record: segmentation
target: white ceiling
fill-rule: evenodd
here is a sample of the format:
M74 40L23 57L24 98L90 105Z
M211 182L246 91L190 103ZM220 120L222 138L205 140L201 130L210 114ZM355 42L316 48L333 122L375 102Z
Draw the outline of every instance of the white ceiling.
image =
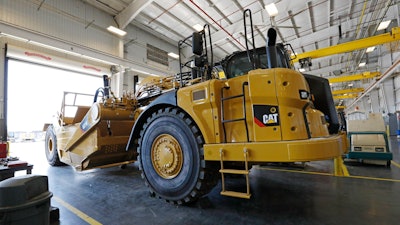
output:
M279 36L278 42L290 43L297 53L301 53L335 45L339 43L357 39L390 31L390 28L398 26L398 16L399 0L311 0L307 1L297 0L225 0L221 1L211 0L82 0L114 16L116 22L122 30L130 23L153 30L158 33L160 37L170 42L177 42L192 34L195 30L192 26L196 24L210 24L211 28L213 47L216 58L221 58L235 51L245 50L243 19L243 11L251 8L253 21L256 47L265 46L266 31L271 27L271 20L264 7L274 1L280 13L274 18ZM376 51L366 54L364 50L327 57L312 60L313 64L308 73L325 77L334 76L333 71L341 71L345 74L359 73L365 71L378 71L382 72L379 63L379 54L388 54L387 51ZM380 21L392 20L389 30L375 32ZM359 62L367 62L367 67L359 67Z

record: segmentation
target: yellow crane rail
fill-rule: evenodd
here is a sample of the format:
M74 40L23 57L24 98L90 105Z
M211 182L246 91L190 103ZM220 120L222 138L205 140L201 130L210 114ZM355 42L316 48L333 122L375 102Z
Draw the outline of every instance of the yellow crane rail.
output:
M352 93L363 92L364 90L364 88L350 88L352 89L348 89L338 90L332 91L332 94L335 95L345 94Z
M353 94L349 93L351 94L336 95L333 96L333 98L334 100L339 99L344 99L353 98L357 98L358 96L358 94Z
M313 59L314 58L319 58L331 55L349 52L352 51L370 47L383 44L394 41L400 40L400 27L394 27L390 32L374 36L356 40L343 43L337 45L319 49L313 51L297 54L297 58L293 58L296 56L292 56L293 62L297 62L301 59L309 58Z
M379 72L363 72L365 73L351 75L336 77L327 79L329 80L329 83L335 83L352 81L366 79L377 77L381 75L381 73Z

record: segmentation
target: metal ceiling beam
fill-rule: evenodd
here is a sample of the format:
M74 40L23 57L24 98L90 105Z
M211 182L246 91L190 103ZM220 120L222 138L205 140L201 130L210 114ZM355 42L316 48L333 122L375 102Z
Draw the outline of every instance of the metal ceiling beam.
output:
M191 3L205 15L216 25L221 28L221 30L223 33L224 34L224 38L222 39L226 39L226 35L227 33L229 37L238 44L244 49L245 49L244 45L238 40L234 37L232 33L227 30L226 27L221 26L218 22L205 11L200 5L196 4L193 0L189 0Z
M202 21L203 25L206 24L210 24L211 29L213 30L211 31L218 31L218 29L214 26L216 25L208 23L208 21L194 10L190 7L183 1L181 2L181 6L185 8L185 10L189 11L191 15L196 16Z
M296 23L294 19L294 16L291 9L290 11L289 9L288 14L290 18L291 23L292 23L293 28L297 37L300 38L300 36Z
M329 25L330 27L334 25L333 20L334 22L334 15L333 17L334 7L334 0L330 0L328 6L328 11L330 15L329 20Z
M320 30L310 34L301 36L301 38L296 38L294 35L293 38L287 40L293 47L296 52L297 50L303 46L306 47L311 46L313 45L315 41L321 41L326 40L332 37L332 36L337 37L338 27L336 26L332 26L325 29ZM355 25L358 21L358 18L352 18L341 23L341 26L344 34L343 38L348 37L349 37L350 32L355 28L352 28L354 23ZM372 17L372 13L368 13L364 15L366 16L364 17L368 18ZM296 15L296 13L293 14Z
M225 20L230 24L232 24L232 21L217 7L211 7L222 17L220 18ZM206 0L207 3L211 6L215 5L214 4L211 0Z
M309 17L311 25L312 31L313 32L317 31L315 29L314 14L313 9L312 2L307 2L307 6L309 13Z
M178 37L180 37L176 40L180 40L185 38L185 36L182 36L184 35L176 31L170 27L163 24L157 21L156 21L151 22L155 24L160 27L161 27L171 33ZM144 17L146 20L151 21L152 19L151 17L143 13L141 13L140 16Z
M116 14L115 19L120 29L125 29L128 24L132 22L135 17L144 9L154 1L152 0L134 0L121 12L117 15Z
M238 33L244 30L243 25L243 21L241 20L237 22L227 26L226 26L223 31L222 29L214 33L212 37L215 43L220 42L218 41L223 41L227 38L227 34L226 32L233 34ZM253 24L261 24L265 21L262 21L261 10L252 14L253 22ZM245 49L244 47L243 45L243 49Z
M259 35L261 36L264 41L266 38L258 26L254 26L254 28L258 34ZM237 0L233 0L233 2L237 7L239 9L243 12L245 10L240 4ZM261 7L264 8L264 6ZM260 3L261 5L261 2Z
M163 6L160 5L155 2L154 1L153 5L162 11L164 11L166 14L174 19L189 29L189 30L196 31L194 28L189 25L184 21L180 19L180 18L166 10Z
M332 78L329 78L329 83L334 83L345 82L359 80L372 78L377 77L381 75L380 72L363 72L365 73L350 75L344 76Z
M84 0L83 2L89 3L89 4L94 6L95 7L100 9L112 15L117 15L119 11L116 9L110 6L109 5L97 0ZM126 5L122 6L125 7L125 6Z
M386 80L389 77L395 72L396 72L398 68L400 65L400 59L399 59L393 63L382 75L379 80L378 80L373 83L357 98L351 103L347 106L350 108L351 107L361 99L364 97L371 91L376 87L382 82Z

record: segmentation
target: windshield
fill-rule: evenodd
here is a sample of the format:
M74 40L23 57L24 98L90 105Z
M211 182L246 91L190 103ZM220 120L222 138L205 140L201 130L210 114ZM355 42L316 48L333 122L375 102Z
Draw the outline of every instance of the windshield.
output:
M235 54L228 58L224 64L224 69L226 73L228 79L233 77L240 76L247 74L251 70L253 70L252 63L250 62L246 51L244 51ZM271 68L291 68L288 57L285 51L286 51L282 44L281 44L276 47L268 47L273 48L277 51L273 51L271 55L275 57L276 65L272 65ZM260 66L257 68L265 69L269 68L267 56L266 51L268 50L264 47L256 49L256 65ZM249 53L252 54L252 51Z

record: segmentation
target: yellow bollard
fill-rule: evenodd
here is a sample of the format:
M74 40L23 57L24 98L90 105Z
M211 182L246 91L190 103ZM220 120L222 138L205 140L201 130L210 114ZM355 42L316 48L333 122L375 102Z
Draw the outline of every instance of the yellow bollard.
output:
M344 164L343 160L341 156L339 156L334 158L334 175L337 176L349 176L349 173L346 166Z

